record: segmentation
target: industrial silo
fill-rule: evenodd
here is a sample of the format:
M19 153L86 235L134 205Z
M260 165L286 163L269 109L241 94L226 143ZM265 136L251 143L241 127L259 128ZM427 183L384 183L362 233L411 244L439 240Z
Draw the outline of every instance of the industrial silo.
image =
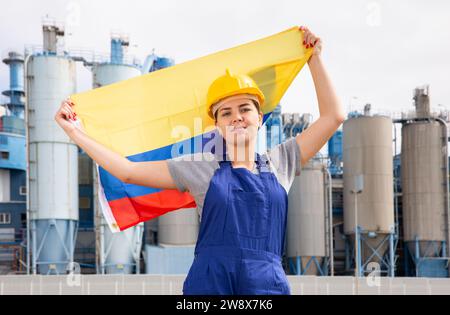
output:
M158 225L158 241L160 245L182 246L187 245L195 245L197 240L199 229L199 220L196 208L188 208L167 213L159 218Z
M22 261L18 261L23 255L24 248L20 245L26 238L24 217L26 213L26 144L24 114L24 84L23 67L24 59L21 54L11 51L4 56L3 61L9 68L9 87L1 93L8 98L5 103L0 103L0 274L24 270Z
M372 268L374 263L379 265L380 272L394 276L394 250L395 232L393 194L393 168L392 137L393 124L389 117L377 116L356 116L345 121L343 127L343 160L344 208L344 232L347 236L347 270L351 270L351 264L362 276L367 271L368 267ZM357 178L362 179L363 184L362 191L357 191ZM356 241L357 245L355 245L355 231L358 231ZM354 263L356 255L358 263Z
M307 165L303 166L300 175L296 176L288 195L287 245L287 255L291 272L298 275L328 275L330 252L331 254L329 238L331 226L330 223L330 178L323 162L319 160L312 159Z
M447 126L443 120L431 118L429 110L429 103L428 88L415 89L416 118L402 121L402 139L401 172L404 235L405 249L413 263L413 268L406 268L408 275L428 277L448 277L448 254L447 250L448 232L448 174Z
M135 271L139 274L139 269L140 253L142 245L143 229L143 223L122 232L116 233L112 233L102 215L99 214L100 210L100 203L99 182L99 166L94 163L94 212L97 218L96 223L97 231L96 244L98 255L98 263L100 266L100 272L110 274L129 274ZM127 63L125 59L124 48L129 45L128 39L120 36L113 35L111 42L111 53L109 62L95 63L92 66L93 82L93 87L97 88L135 77L141 75L141 71L139 67L133 64Z
M43 26L44 36L44 47L43 51L29 55L26 64L27 102L28 153L29 173L28 179L29 195L28 211L30 220L32 259L32 273L51 274L64 274L69 263L73 262L74 248L78 219L78 174L77 147L55 122L54 117L60 105L61 101L76 91L76 81L75 62L64 54L57 52L57 37L64 35L64 31L54 25L48 24Z

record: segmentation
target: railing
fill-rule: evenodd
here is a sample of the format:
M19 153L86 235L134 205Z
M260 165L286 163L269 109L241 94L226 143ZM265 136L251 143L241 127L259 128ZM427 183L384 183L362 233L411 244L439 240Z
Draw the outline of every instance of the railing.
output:
M95 53L91 51L80 49L70 49L69 55L74 59L81 59L89 64L109 63L111 62L111 58L110 54L106 53ZM136 56L130 55L124 55L122 59L122 64L127 65L140 66L140 60L135 57Z
M83 61L86 65L90 65L102 63L109 63L111 60L111 55L108 53L97 53L92 50L81 48L72 48L68 50L64 49L63 45L58 45L55 53L44 52L43 46L35 45L25 46L25 55L45 55L67 57L71 58L78 61ZM122 60L122 64L126 65L130 65L140 67L141 65L140 60L133 55L124 55Z
M370 116L384 116L389 117L394 120L399 119L405 119L426 118L422 116L419 116L417 112L410 107L408 108L396 110L380 108L372 108L370 112ZM450 109L442 109L440 105L438 108L431 108L428 117L440 118L450 123ZM359 110L357 109L347 113L356 113L362 115L364 114L364 110Z
M44 51L43 46L41 45L28 45L26 46L25 47L25 56L32 55L42 55L61 56L68 56L68 52L65 50L63 45L57 45L55 53Z
M8 133L20 135L25 135L26 133L25 129L13 128L2 126L0 126L0 132L4 133Z

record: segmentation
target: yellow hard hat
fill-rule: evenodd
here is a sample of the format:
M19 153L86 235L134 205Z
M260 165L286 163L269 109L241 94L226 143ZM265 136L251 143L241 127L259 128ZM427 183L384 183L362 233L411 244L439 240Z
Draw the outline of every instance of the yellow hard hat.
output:
M210 117L214 119L214 116L212 112L212 106L224 98L240 94L250 94L255 95L259 98L260 106L262 106L265 100L265 98L262 92L252 78L246 75L238 74L232 74L229 69L226 69L226 74L218 78L210 85L207 96L207 110Z

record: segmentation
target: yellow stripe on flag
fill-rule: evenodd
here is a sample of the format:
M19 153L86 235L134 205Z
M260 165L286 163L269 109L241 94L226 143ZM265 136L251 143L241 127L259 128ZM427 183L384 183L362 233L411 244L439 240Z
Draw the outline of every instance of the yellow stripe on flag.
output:
M161 148L203 133L205 128L214 126L214 121L206 114L206 96L210 84L228 68L234 73L247 74L253 78L265 95L266 102L262 112L267 113L272 111L280 101L289 86L311 55L313 49L305 49L303 45L303 34L296 26L275 35L229 49L161 70L89 91L70 96L76 105L74 109L81 120L88 135L104 145L124 156L129 156ZM177 126L184 126L190 130L190 135L182 139L172 137L172 130ZM203 130L194 127L194 120L197 116L203 123Z

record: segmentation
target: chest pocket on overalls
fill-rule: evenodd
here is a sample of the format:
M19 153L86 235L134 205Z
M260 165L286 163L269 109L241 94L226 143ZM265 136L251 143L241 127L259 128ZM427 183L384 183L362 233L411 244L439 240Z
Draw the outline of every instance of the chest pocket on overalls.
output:
M227 210L227 215L225 227L228 232L251 238L265 238L268 234L269 216L267 204L265 206L265 197L261 192L255 191L243 191L242 189L230 187L230 191Z

